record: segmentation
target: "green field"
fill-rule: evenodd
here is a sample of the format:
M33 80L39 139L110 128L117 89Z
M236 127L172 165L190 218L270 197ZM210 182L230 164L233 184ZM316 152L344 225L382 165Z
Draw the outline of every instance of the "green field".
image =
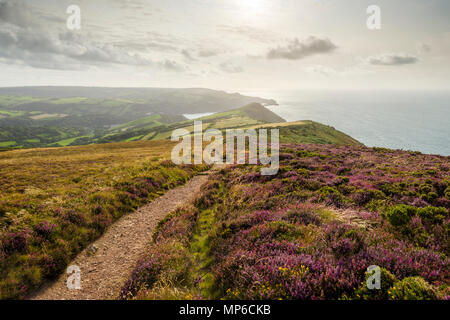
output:
M69 146L150 140L168 140L175 129L186 129L192 133L194 120L187 120L181 113L187 113L223 110L212 115L197 119L203 122L203 130L212 129L224 130L238 128L247 129L271 127L279 129L281 142L291 143L360 144L357 141L333 128L310 121L299 122L288 124L285 120L261 105L259 101L269 104L274 101L203 89L134 89L100 88L95 89L76 87L31 87L27 88L0 88L0 148L31 148ZM238 108L239 104L250 100L257 101Z
M168 138L173 127L188 119L181 115L185 113L230 110L253 101L267 104L276 103L270 100L205 89L122 88L52 87L25 87L21 88L0 88L0 146L10 148L31 148L90 144L153 139ZM241 121L251 124L260 123L252 117L248 118L238 114L238 117L221 124L223 126L235 126Z
M196 119L196 121L202 121L204 131L213 128L223 131L227 129L237 128L246 129L254 129L271 128L280 130L280 141L283 143L307 143L336 144L357 145L361 143L347 135L331 127L327 126L311 121L305 121L289 123L266 108L259 104L251 104L246 106L232 110ZM131 122L115 128L106 136L95 141L95 142L122 141L128 141L140 139L145 140L155 140L170 139L173 131L177 129L186 129L192 134L194 130L194 120L188 120L166 124L160 122L156 123L158 116L152 116L146 118Z
M18 117L22 116L27 113L23 111L6 110L1 110L0 108L0 114L9 117Z
M0 147L8 147L16 145L16 142L14 141L3 141L5 142L0 142Z
M28 115L32 118L39 119L41 125L28 127L16 126L0 126L0 146L14 148L29 148L79 145L146 140L169 140L173 131L177 129L185 129L192 133L194 129L194 120L186 120L182 115L172 115L154 114L115 126L110 129L95 129L71 127L60 127L51 125L54 120L62 121L66 118L53 117L48 114L40 114L36 116ZM247 129L276 128L280 130L280 142L290 143L359 144L359 142L331 127L310 121L288 123L271 111L257 103L197 119L203 123L203 130L215 128L222 131L235 128Z

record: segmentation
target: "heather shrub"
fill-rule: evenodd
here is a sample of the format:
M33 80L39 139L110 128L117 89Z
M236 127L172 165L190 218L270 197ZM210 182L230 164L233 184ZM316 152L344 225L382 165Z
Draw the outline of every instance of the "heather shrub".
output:
M354 255L361 251L365 245L364 236L362 235L362 231L354 229L349 225L341 223L333 222L324 227L324 231L326 235L326 239L333 254L338 258L347 257L351 255Z
M278 219L277 215L274 215L272 211L263 210L261 211L257 211L251 214L244 214L239 216L230 223L226 224L226 223L222 224L222 227L224 234L228 232L234 233L239 231L246 230L258 225L273 221Z
M286 160L290 160L293 159L294 156L290 153L288 153L280 152L279 157L280 161Z
M448 217L449 217L448 210L442 207L433 207L429 206L424 208L420 208L417 210L417 214L426 222L434 224L441 224L447 216Z
M130 279L126 282L121 291L119 299L130 299L140 291L150 289L159 281L167 281L177 285L186 285L189 280L188 274L191 263L187 249L182 244L172 240L171 242L159 243L157 247L153 247L144 257L140 259L132 273Z
M202 299L201 295L197 292L192 292L191 288L185 287L181 287L177 286L170 282L164 282L155 284L151 289L140 289L132 299L137 300L198 300Z
M293 209L288 211L285 218L284 219L290 222L290 223L299 224L303 224L307 225L310 224L319 225L321 224L321 220L319 215L311 208L313 207L301 207L299 208Z
M322 158L320 159L324 159L328 156L319 153L317 152L309 152L305 150L300 150L296 152L296 156L300 158L317 157Z
M323 186L319 191L319 201L323 202L326 204L330 205L334 205L339 208L344 206L345 202L346 202L345 198L338 189L334 188L335 187Z
M170 239L175 239L185 243L189 241L191 234L194 228L198 213L198 209L179 209L173 213L168 215L164 220L160 221L153 235L154 242L158 242Z
M350 198L353 200L356 205L361 206L361 207L366 205L370 202L374 200L380 200L384 198L385 197L383 193L378 190L366 189L364 190L357 190L356 192L352 192Z
M266 237L272 240L279 241L287 240L288 241L296 239L301 237L304 232L302 227L290 224L283 221L274 221L263 225L258 228L257 233L262 238Z
M48 253L44 254L38 261L42 271L41 271L44 277L52 279L57 277L61 273L63 272L70 261L71 257L71 250L69 245L70 244L63 240L57 240L55 244L49 245L48 249Z
M27 248L31 235L30 230L26 229L21 231L15 232L10 232L5 234L1 240L2 247L2 251L7 254L22 253L26 252Z
M202 209L200 210L205 209L211 206L214 202L215 196L217 192L218 184L219 186L218 182L213 180L214 181L209 181L207 184L202 187L201 192L202 190L201 196L195 199L194 204L197 208Z
M392 288L389 289L389 298L393 300L433 300L437 299L437 292L435 288L426 282L423 278L419 277L409 277L395 283Z
M196 214L176 213L161 224L154 247L174 239L189 249L184 254L190 258L191 268L185 279L195 279L182 284L154 283L143 297L157 298L162 296L183 298L182 293L188 292L189 300L201 291L201 297L208 299L350 299L381 300L392 299L392 292L399 282L405 288L409 278L419 277L428 284L414 287L439 288L439 297L448 296L449 210L450 202L446 202L445 193L448 188L448 171L443 171L449 158L384 149L380 150L360 147L309 145L290 145L283 153L279 175L261 177L258 166L229 166L212 177L194 204ZM382 290L368 290L366 284L367 277L365 273L370 264L381 267Z
M108 212L103 212L101 213L96 215L92 217L89 227L96 231L99 235L105 231L108 226L112 224L113 220L111 216L110 216Z
M354 298L364 300L389 300L390 297L388 292L397 280L396 277L387 270L385 268L381 268L381 276L380 281L381 289L369 289L367 286L367 280L371 274L365 272L365 280L361 283L361 287L355 291Z
M73 210L69 210L65 212L62 219L72 224L74 224L78 226L82 226L86 225L86 219L84 215L82 214Z
M54 233L56 228L57 228L56 224L51 223L47 221L42 221L33 227L34 233L35 231L36 236L44 240L49 240L52 236Z
M381 215L386 218L389 222L389 223L395 227L400 227L405 225L410 222L412 218L417 212L417 208L410 206L401 204L394 207L389 208L386 212Z
M393 226L407 239L421 247L427 247L448 252L448 232L444 231L448 228L448 222L445 222L448 216L448 209L441 207L436 207L428 206L420 208L404 205L399 205L390 208L382 215Z
M145 160L149 154L156 152L162 154L157 142L137 144L133 148L140 151L132 152L133 144L113 144L104 149L98 149L94 146L86 147L77 147L65 150L38 151L43 153L29 161L19 156L18 161L25 161L26 165L19 165L12 160L11 166L0 166L0 182L2 189L0 204L1 212L13 212L7 215L0 214L0 227L2 231L0 237L0 298L23 298L44 283L48 279L54 278L62 273L71 259L91 242L96 240L114 221L160 195L167 189L181 184L198 172L207 169L207 165L181 167ZM71 155L56 158L54 152ZM49 176L49 163L55 166Z
M430 243L432 235L431 235L427 232L422 220L419 216L414 216L411 220L403 229L403 234L405 235L418 246L424 247L428 245Z
M445 190L444 194L446 199L450 200L450 186L448 186Z

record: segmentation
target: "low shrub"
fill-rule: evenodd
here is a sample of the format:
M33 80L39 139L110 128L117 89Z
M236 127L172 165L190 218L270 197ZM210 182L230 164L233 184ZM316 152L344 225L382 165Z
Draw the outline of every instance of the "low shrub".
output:
M365 281L361 283L361 287L355 291L353 298L355 299L368 300L390 300L389 291L397 280L396 277L387 270L385 268L381 268L381 272L380 283L381 289L369 289L367 285L367 281L371 274L365 272Z
M401 227L409 223L414 215L416 215L417 211L417 208L410 206L402 204L394 207L389 208L382 216L386 218L389 222L389 223L395 227Z
M426 282L423 278L419 277L409 277L395 283L392 288L388 291L389 297L392 300L433 300L437 299L437 294L436 289Z
M149 289L159 281L164 281L169 282L174 285L178 285L182 286L188 284L188 275L191 262L188 251L184 245L175 241L171 241L163 243L158 243L158 247L153 247L144 257L140 259L132 273L131 277L125 284L120 292L119 299L132 299L139 291Z

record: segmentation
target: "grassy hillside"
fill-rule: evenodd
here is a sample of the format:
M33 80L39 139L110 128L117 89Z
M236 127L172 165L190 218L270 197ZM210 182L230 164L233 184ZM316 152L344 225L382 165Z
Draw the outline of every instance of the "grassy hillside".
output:
M153 237L152 245L139 262L121 292L121 299L301 299L353 299L394 300L417 299L421 300L448 299L450 292L449 260L450 182L449 157L422 155L417 153L353 146L312 145L291 144L282 147L280 172L275 176L261 176L259 166L230 166L211 178L194 204L174 212L161 222ZM366 269L371 265L381 266L381 290L368 290Z
M97 93L86 88L68 88L66 93L63 88L0 88L0 94L4 92L12 94L34 94L38 96L0 96L0 148L25 148L69 146L147 140L159 140L170 139L173 130L182 128L193 132L193 120L188 120L180 114L171 114L175 110L181 111L172 106L176 99L187 98L178 102L182 105L191 105L189 112L204 111L192 106L193 101L199 105L208 105L213 100L216 106L206 111L215 111L219 107L228 110L230 101L247 101L253 98L200 89L180 90L159 89L139 91L123 90L113 93L109 90L101 90ZM243 107L214 114L200 119L204 125L204 130L211 128L222 130L234 128L262 128L268 124L273 128L280 129L281 142L314 143L357 144L360 143L333 128L309 121L286 124L285 120L258 103L250 103ZM151 97L162 103L167 103L163 109L154 108L142 101ZM89 97L72 97L69 95L83 92ZM265 103L272 103L262 99L254 98ZM164 113L156 113L151 110L162 110ZM110 93L111 97L105 98L106 93Z
M212 128L222 130L234 128L250 129L271 128L276 128L280 130L280 141L283 142L337 144L356 145L360 143L347 135L334 129L334 128L310 121L288 123L280 117L260 104L255 103L233 110L195 119L203 122L203 131ZM185 129L192 133L194 129L194 120L190 120L167 124L154 122L151 116L148 121L144 121L142 125L136 125L137 122L130 122L112 130L107 136L94 140L94 142L104 142L138 140L153 140L170 139L172 132L177 129Z
M235 93L231 94L225 92L206 89L171 89L149 88L99 88L77 87L20 87L16 88L0 88L0 148L27 148L44 147L141 140L146 140L155 135L150 132L142 132L152 128L186 120L182 115L187 113L221 112L254 102L266 104L277 104L272 100L245 96ZM129 134L132 129L136 134Z
M296 122L274 123L270 124L260 125L249 127L253 129L262 129L260 128L273 129L275 128L280 130L280 141L283 143L300 143L323 144L361 145L361 143L346 134L341 132L330 126L328 126L312 121L300 121Z
M206 89L171 89L149 88L100 88L78 87L25 87L21 88L0 88L0 126L6 124L10 126L27 124L38 126L42 125L64 127L79 127L100 128L107 126L121 124L147 116L151 112L160 114L179 115L187 113L220 112L254 102L268 104L277 104L272 100L245 96L235 93L231 94L226 92Z
M107 100L119 102L127 102L146 103L154 109L150 111L163 113L178 114L188 113L217 112L233 108L237 105L243 105L255 102L273 106L277 103L274 100L245 96L238 93L228 93L223 91L201 88L118 88L96 87L68 87L56 86L40 87L18 87L0 88L0 96L12 96L25 101L32 96L34 100L47 99L54 99L55 101L72 102L78 102L86 99L91 100Z
M242 118L244 120L238 125L240 126L249 125L245 122L250 120L251 122L256 121L260 123L274 123L285 122L285 120L263 106L258 103L253 103L237 109L226 112L221 113L208 116L198 119L208 123L212 123L215 124L219 123L224 122L229 119L238 119ZM217 125L217 128L226 128L226 126Z
M18 150L0 153L0 298L20 298L46 281L52 279L65 270L68 262L88 244L100 236L106 228L118 218L160 195L168 189L184 183L199 171L207 168L203 166L175 166L168 160L173 143L165 141L110 144L63 148Z
M51 127L26 127L18 126L16 127L4 126L0 128L0 147L17 148L15 149L24 148L30 148L54 146L66 146L70 144L81 137L94 137L94 133L84 128L73 128Z
M183 128L191 132L194 130L194 120L187 120L171 123L164 122L157 120L152 116L151 117L127 123L111 130L106 136L105 136L92 141L96 143L100 143L116 141L143 140L157 140L170 139L171 135L174 130ZM203 129L213 128L218 129L239 128L254 125L276 122L282 122L286 121L260 104L255 103L247 105L243 107L229 111L213 114L213 115L197 119L203 121Z
M135 130L138 129L149 129L166 124L184 121L188 119L181 115L173 115L155 114L147 117L142 118L117 126L110 130L112 132L125 131L131 129Z

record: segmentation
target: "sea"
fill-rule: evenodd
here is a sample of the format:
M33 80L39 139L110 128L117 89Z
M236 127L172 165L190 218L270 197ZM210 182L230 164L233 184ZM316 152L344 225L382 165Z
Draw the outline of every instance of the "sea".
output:
M302 90L267 91L255 90L238 91L245 95L255 96L276 100L279 106L268 106L269 109L288 121L311 120L331 126L353 137L367 146L417 151L428 154L434 154L450 156L450 91L406 91L372 91L350 90L323 91L315 90L308 91Z

